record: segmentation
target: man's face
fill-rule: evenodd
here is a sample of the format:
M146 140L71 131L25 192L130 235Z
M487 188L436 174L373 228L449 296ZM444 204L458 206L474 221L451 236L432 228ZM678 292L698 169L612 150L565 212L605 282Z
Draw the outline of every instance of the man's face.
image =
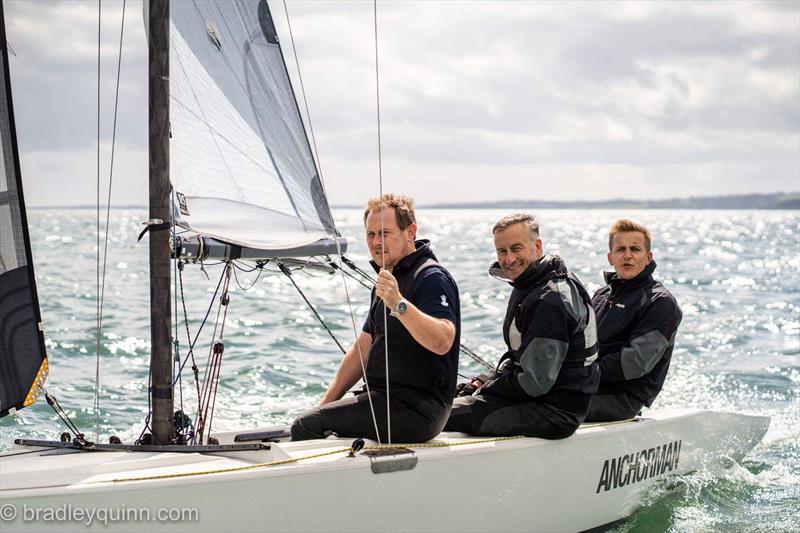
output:
M381 221L381 211L377 209L370 212L367 217L365 223L367 245L373 259L378 266L383 266L385 261L386 270L392 270L396 264L407 255L414 251L414 241L416 233L416 224L412 224L404 230L399 229L394 208L383 208L383 235L381 235L382 226Z
M629 280L634 278L641 273L652 260L652 253L647 251L645 247L645 236L640 232L617 232L613 237L611 250L608 254L608 260L610 265L612 265L617 275L620 279Z
M528 266L543 256L541 239L532 240L529 231L522 222L497 231L494 235L494 240L498 261L503 272L508 278L513 281L526 270Z

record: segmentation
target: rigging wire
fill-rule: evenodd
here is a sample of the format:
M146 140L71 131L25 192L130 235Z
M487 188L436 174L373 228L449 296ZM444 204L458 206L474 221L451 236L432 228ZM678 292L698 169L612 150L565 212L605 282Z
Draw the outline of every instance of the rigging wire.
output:
M73 434L79 442L84 442L84 434L80 432L75 424L66 412L60 405L56 397L44 388L40 386L45 395L46 401L48 404L54 411L59 418Z
M234 268L233 272L234 280L236 284L241 290L246 292L251 289L256 285L260 278L264 270L264 263L257 263L256 266L249 270L245 269L234 261L233 264ZM237 271L241 271L244 273L250 273L258 270L255 280L251 284L246 287L243 286L238 279Z
M100 383L99 362L101 346L103 318L105 285L107 269L107 258L110 222L110 208L112 195L114 162L118 111L121 65L123 44L126 0L123 0L118 53L118 59L115 91L115 95L109 176L105 224L102 265L102 276L98 272L99 296L97 326L97 354L95 410L96 414L96 440L99 440L99 395ZM100 107L100 57L98 49L98 182L98 218L99 216L99 159L100 131L99 127ZM98 219L98 263L99 261L99 217ZM98 47L100 44L100 27L98 27Z
M383 193L382 154L380 108L380 91L379 76L378 41L377 0L373 0L374 40L375 64L376 99L377 137L378 170L379 184L380 211L381 227L381 253L382 269L386 270L385 250L384 206ZM386 306L384 301L383 309L384 337L386 396L387 426L387 441L391 445L391 424L390 401L389 362L388 329L388 314Z
M347 272L342 269L343 273L348 277L354 280L362 286L367 289L371 290L372 286L368 284L361 279L348 272ZM335 269L341 268L333 262L330 262L329 265Z
M251 268L247 268L247 263L243 261L237 260L233 260L233 264L236 270L240 271L244 273L251 273L257 270L263 270L263 267L267 265L270 260L262 261L256 261L255 265Z
M101 23L102 19L101 0L98 0L97 81L97 135L96 158L96 293L97 297L96 304L96 357L94 407L95 429L95 440L99 440L99 428L100 422L99 405L100 383L100 357L101 341L100 306L101 302L100 289L100 177L100 113L101 61Z
M290 270L281 263L279 265L284 274L288 277L292 284L306 303L311 311L321 324L342 352L342 353L346 353L345 349L328 326L327 325L322 317L297 284L293 278Z
M322 162L318 150L301 71L293 34L286 0L282 0L290 37L299 82L313 147L314 157L323 194L327 197L327 191L323 175ZM350 315L353 334L355 340L354 345L357 352L361 368L372 419L377 441L381 445L381 439L369 384L367 378L365 362L365 355L359 342L359 335L349 290L345 276L342 273L342 280ZM341 272L344 272L341 266L343 256L340 243L338 239L339 234L334 217L331 212L331 222L333 229L335 244Z
M343 255L342 259L345 264L350 268L374 284L374 280L369 273L363 270L347 257Z

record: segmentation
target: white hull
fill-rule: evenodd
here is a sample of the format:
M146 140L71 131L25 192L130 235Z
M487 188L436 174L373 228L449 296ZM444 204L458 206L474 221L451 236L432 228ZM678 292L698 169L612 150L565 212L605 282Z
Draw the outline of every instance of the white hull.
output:
M350 459L344 452L287 464L229 471L225 470L349 447L351 439L272 444L271 450L217 454L129 452L62 453L52 450L13 456L30 448L17 447L0 458L0 507L12 505L18 517L2 523L2 531L86 531L87 513L101 508L109 524L104 526L98 513L90 527L99 530L142 531L245 531L577 531L604 525L628 516L640 504L647 489L671 475L688 473L724 456L739 460L758 443L768 428L769 418L697 410L653 411L637 422L585 427L566 440L519 439L460 445L480 438L444 433L436 441L452 445L428 448L413 448L419 461L413 470L374 474L368 457L360 454ZM188 508L183 521L161 521L164 512L176 514ZM73 521L44 521L54 512ZM151 519L132 520L141 508ZM637 456L641 458L636 482L637 470L629 464ZM191 473L185 477L156 477L176 473ZM236 434L219 435L222 444ZM130 481L110 481L133 477L150 479ZM611 470L622 462L619 478ZM39 521L23 521L34 517L39 508ZM115 521L125 512L128 519Z

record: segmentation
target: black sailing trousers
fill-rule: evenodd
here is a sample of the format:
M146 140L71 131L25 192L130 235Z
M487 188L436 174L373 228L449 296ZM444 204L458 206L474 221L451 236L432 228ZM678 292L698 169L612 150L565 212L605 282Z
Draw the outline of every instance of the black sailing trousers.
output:
M522 402L490 394L479 394L455 399L449 419L445 427L445 431L456 431L474 435L491 436L515 436L538 437L548 439L561 439L572 435L583 421L583 417L571 412L543 403L531 402ZM580 411L585 413L585 406ZM588 394L585 401L588 403Z
M371 412L369 400L371 397L381 442L388 442L387 426L386 395L384 391L372 389L369 393L365 392L317 407L310 409L295 419L291 427L291 439L295 441L325 438L333 434L340 437L366 438L376 440L375 423ZM410 391L390 392L391 443L419 443L428 441L440 433L447 419L450 407L435 400Z

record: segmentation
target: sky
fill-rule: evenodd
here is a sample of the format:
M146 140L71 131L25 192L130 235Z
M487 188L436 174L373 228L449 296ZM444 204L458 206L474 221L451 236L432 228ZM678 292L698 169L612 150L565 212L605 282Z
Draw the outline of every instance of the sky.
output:
M411 194L420 207L437 203L503 200L594 200L616 198L665 198L761 192L800 192L800 1L667 2L380 1L377 8L383 190ZM96 199L98 2L94 1L4 0L18 141L28 205L93 205ZM329 200L334 205L360 205L379 191L373 2L287 2ZM129 0L126 5L111 205L147 204L147 56L141 1ZM102 0L100 130L102 197L107 193L122 1ZM292 76L296 80L283 2L269 2Z

